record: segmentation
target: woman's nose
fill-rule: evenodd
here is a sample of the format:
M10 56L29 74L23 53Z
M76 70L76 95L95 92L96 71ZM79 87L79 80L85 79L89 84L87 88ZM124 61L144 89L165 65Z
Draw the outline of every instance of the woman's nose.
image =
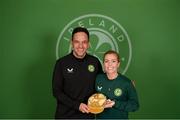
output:
M112 65L112 62L108 62L108 65Z

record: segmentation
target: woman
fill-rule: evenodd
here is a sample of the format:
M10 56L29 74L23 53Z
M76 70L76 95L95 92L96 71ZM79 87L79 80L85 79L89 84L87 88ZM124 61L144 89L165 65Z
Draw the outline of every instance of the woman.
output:
M106 109L101 113L97 115L97 118L103 119L107 118L112 119L128 119L128 112L132 112L137 110L139 108L139 104L137 95L134 84L133 84L131 80L117 72L120 65L120 59L118 53L114 51L110 50L111 51L107 51L104 55L103 65L105 73L106 74L99 74L96 79L96 88L97 92L102 93L108 98L108 99L104 105L104 106Z

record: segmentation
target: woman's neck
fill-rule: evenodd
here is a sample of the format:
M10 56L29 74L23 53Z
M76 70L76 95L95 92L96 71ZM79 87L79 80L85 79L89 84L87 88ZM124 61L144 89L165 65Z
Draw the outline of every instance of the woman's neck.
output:
M113 79L117 78L118 74L119 73L112 73L108 74L107 72L107 76L109 80L113 80Z

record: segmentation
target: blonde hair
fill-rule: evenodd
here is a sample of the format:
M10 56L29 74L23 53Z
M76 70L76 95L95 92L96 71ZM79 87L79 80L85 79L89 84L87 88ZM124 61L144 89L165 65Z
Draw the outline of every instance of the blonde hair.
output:
M104 53L103 60L104 63L105 56L108 54L114 54L117 58L118 62L120 62L120 57L118 53L116 51L112 50L108 50L108 51Z

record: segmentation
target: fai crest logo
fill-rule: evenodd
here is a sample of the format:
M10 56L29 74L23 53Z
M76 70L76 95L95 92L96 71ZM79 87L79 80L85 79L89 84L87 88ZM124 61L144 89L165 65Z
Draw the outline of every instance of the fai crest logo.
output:
M93 65L88 65L88 69L90 72L94 72L95 68Z
M56 48L56 57L57 59L71 52L71 46L70 44L71 36L73 28L77 27L78 26L85 27L89 30L90 34L90 48L88 49L88 53L98 57L102 64L102 62L103 54L108 50L114 50L120 54L121 59L121 63L120 72L124 75L127 70L131 61L132 53L132 51L131 42L127 33L123 27L122 28L121 24L112 18L104 15L96 14L87 14L78 17L69 22L63 29L60 34L57 41Z
M117 96L121 96L122 92L123 91L119 88L116 88L114 91L114 95Z

